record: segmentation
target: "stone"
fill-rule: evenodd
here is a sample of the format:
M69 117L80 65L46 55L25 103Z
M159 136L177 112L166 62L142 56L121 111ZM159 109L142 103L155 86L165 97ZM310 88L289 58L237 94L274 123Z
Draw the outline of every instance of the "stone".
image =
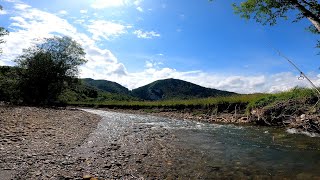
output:
M87 174L85 175L83 175L83 179L85 180L89 180L93 177L91 175Z

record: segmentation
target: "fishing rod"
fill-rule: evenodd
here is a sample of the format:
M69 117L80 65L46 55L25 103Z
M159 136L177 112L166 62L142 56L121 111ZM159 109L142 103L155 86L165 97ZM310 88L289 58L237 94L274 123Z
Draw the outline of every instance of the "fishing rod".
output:
M320 92L315 84L299 69L301 68L299 68L287 57L282 54L279 50L275 49L276 53L277 52L279 56L284 58L285 59L298 71L299 71L300 75L300 77L298 78L302 79L300 78L304 79L304 78L311 84L314 89L318 94L318 99L320 99L319 96L320 96Z

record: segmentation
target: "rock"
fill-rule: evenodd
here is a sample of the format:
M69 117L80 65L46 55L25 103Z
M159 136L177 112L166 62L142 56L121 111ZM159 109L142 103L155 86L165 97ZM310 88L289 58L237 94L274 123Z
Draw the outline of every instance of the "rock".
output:
M92 175L87 174L85 175L83 175L83 179L85 180L89 180L94 177L90 176Z
M40 176L42 173L40 171L36 171L35 174L36 176Z
M305 120L306 118L306 114L302 114L300 117L301 120Z
M112 165L111 163L107 163L104 167L104 168L109 169L113 166Z

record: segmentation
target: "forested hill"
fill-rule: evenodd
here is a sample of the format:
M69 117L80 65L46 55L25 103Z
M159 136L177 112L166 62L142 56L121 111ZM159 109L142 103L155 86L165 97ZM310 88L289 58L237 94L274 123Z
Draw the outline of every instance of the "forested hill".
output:
M84 78L86 79L81 79L82 81L85 85L90 86L102 91L112 93L126 95L130 95L130 91L125 87L115 82L110 81L106 80L96 80L89 78Z
M189 82L177 79L165 79L163 80L158 80L142 87L132 90L132 95L141 99L146 100L156 100L181 99L204 98L209 97L224 96L228 96L236 94L237 93L208 88L203 87Z

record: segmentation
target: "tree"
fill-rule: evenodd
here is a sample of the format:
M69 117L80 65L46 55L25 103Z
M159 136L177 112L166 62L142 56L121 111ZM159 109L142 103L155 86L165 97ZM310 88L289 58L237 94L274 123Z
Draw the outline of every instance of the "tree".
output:
M44 39L43 43L35 45L29 48L24 50L22 55L15 60L20 68L24 69L21 85L22 90L21 90L23 99L25 103L37 104L48 104L55 103L58 97L68 84L72 83L74 79L78 74L78 67L86 62L85 58L85 54L80 44L68 37L55 37Z
M295 22L304 18L306 18L310 21L312 25L308 28L311 32L319 34L320 32L320 3L316 0L247 0L239 5L233 4L236 13L240 14L241 17L248 19L253 18L258 22L264 25L268 24L271 25L276 25L278 18L288 19L288 15L289 11L293 11L297 12L296 17L294 21Z
M0 27L0 44L5 42L2 38L3 36L8 35L9 32L4 28L2 27ZM0 4L0 11L4 9L2 7ZM0 54L2 54L2 49L0 49Z

